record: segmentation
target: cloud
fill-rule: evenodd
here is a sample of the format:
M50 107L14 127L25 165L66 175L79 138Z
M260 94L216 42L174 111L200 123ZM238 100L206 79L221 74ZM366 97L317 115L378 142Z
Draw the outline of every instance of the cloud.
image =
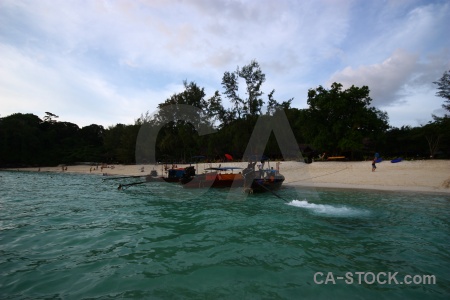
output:
M105 80L103 76L90 69L84 69L70 61L56 57L52 59L39 59L37 53L30 54L10 46L0 45L0 51L2 55L0 59L0 111L3 116L18 112L33 113L42 117L45 111L50 111L60 116L60 120L73 122L81 126L92 124L112 125L116 123L131 123L142 113L148 110L154 110L156 104L161 102L174 92L182 88L171 85L163 87L159 90L137 89L120 85L114 85Z
M369 85L375 105L390 106L408 102L413 92L426 89L431 94L432 82L440 77L448 64L450 42L445 38L450 4L438 1L426 2L333 1L329 0L313 1L280 0L276 1L143 0L135 1L61 1L56 4L50 0L31 1L3 0L0 4L0 64L1 112L3 116L6 110L41 109L37 103L63 110L53 112L63 117L66 111L74 122L100 122L105 125L120 122L129 123L143 112L153 109L171 95L182 90L182 80L193 81L206 89L208 98L216 90L222 91L221 80L224 72L244 66L254 59L259 62L267 80L263 87L266 94L276 88L276 97L280 102L295 97L294 106L305 108L307 89L335 81L350 85Z
M80 10L80 2L62 2L55 6L54 2L42 0L38 4L16 1L6 1L3 8L10 13L9 25L13 23L7 31L17 28L17 19L13 16L21 14L22 22L21 39L34 41L33 47L50 47L54 50L83 58L98 53L134 67L159 69L172 72L196 73L201 72L208 78L211 69L221 67L223 71L248 62L255 58L261 61L270 60L274 66L287 59L306 66L312 54L317 61L323 56L330 56L345 36L348 26L347 17L351 1L341 1L337 4L325 2L323 6L308 2L284 1L247 2L235 1L129 1L109 2L89 1L83 2L84 9ZM285 68L294 69L296 64L284 63Z
M401 101L405 95L402 95L404 85L409 82L417 66L418 56L407 52L403 50L397 50L388 58L381 63L367 66L361 66L355 69L351 67L347 67L343 70L332 75L327 85L331 85L334 82L342 83L345 89L352 85L359 86L367 85L370 88L374 106L386 106Z
M425 124L427 120L430 120L432 114L443 115L441 110L436 109L440 107L442 100L435 96L436 91L436 87L433 83L441 77L444 71L450 69L449 52L446 50L431 54L427 57L420 59L418 55L400 49L395 51L392 55L380 63L365 66L361 66L357 68L347 67L331 76L327 83L328 86L335 82L342 83L345 89L352 85L359 86L367 85L370 90L370 95L373 100L372 105L376 107L388 111L392 126L401 126L407 124L415 126Z

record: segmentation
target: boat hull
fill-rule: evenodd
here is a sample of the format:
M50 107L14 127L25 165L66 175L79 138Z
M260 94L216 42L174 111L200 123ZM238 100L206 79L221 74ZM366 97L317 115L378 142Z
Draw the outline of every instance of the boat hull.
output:
M269 191L274 191L280 189L284 181L284 178L277 178L275 179L254 179L251 185L251 189L253 193L261 193Z
M163 182L174 183L178 183L180 180L180 178L176 178L160 177L155 177L147 176L146 179L147 182Z
M236 187L242 187L244 183L244 180L241 174L201 174L203 175L198 175L194 177L186 178L181 178L180 182L184 188L210 188L208 187L217 188L229 188L233 186Z

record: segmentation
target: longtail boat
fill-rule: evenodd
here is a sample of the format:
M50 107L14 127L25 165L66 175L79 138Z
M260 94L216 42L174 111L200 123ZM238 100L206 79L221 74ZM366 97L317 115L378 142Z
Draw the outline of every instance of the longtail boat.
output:
M233 186L242 187L244 182L244 179L241 173L223 173L223 172L236 170L237 169L243 169L238 167L212 167L204 170L210 172L193 176L186 175L181 178L180 181L184 188L204 188L208 187L219 188L228 188Z
M285 178L278 170L273 170L273 168L264 169L264 164L266 160L261 161L262 164L257 171L255 168L256 162L250 162L247 168L244 169L242 173L244 178L244 182L243 186L245 192L254 193L258 193L277 190L281 187L283 182L284 182Z
M154 172L146 176L146 181L149 182L158 182L163 181L171 183L177 183L179 182L181 178L188 176L195 176L195 169L192 165L188 167L182 168L172 168L167 170L167 175L166 177L162 176L157 176L157 172L155 171L151 171Z

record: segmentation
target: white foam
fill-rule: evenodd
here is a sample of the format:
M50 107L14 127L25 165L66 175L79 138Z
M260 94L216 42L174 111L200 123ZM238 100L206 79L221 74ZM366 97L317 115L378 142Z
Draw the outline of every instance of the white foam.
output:
M305 200L293 200L287 204L289 205L304 208L309 210L317 214L346 217L365 216L369 214L369 212L365 210L347 207L348 206L335 206L323 204L318 204L310 203Z

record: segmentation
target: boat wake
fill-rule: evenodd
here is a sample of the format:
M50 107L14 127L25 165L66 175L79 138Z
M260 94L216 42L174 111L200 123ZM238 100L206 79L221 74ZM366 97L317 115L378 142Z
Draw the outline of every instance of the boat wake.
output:
M285 204L298 207L306 209L316 214L332 216L345 217L358 217L365 216L369 215L369 211L367 211L362 209L358 209L345 206L335 206L323 204L318 204L310 203L305 200L294 200Z

